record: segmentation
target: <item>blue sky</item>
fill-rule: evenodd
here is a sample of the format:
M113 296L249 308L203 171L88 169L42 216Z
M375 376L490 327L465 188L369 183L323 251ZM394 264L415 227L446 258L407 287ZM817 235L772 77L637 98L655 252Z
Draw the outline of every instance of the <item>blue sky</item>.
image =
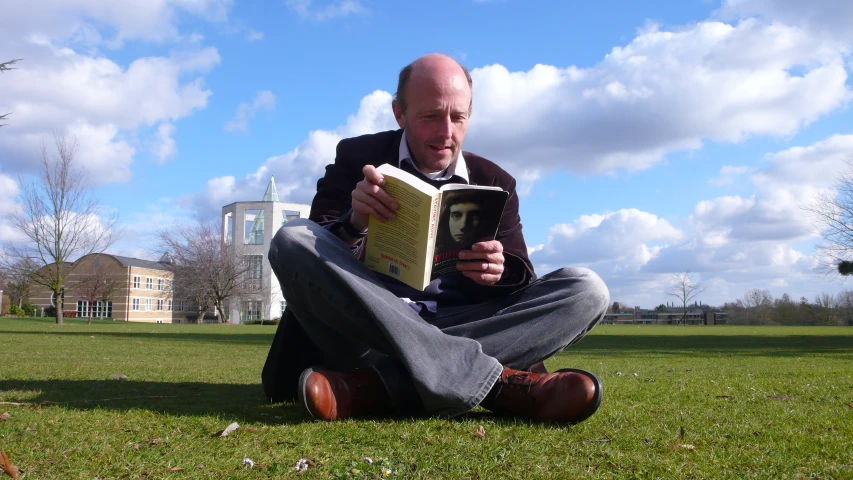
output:
M618 302L649 307L672 299L664 295L675 273L690 270L707 288L701 299L713 305L737 299L753 287L810 299L820 292L835 293L847 287L819 271L814 224L803 209L820 192L832 192L833 180L853 154L853 116L850 111L853 40L853 4L845 0L752 0L643 2L493 1L386 2L362 0L281 0L249 3L224 0L95 2L87 0L36 0L25 6L13 1L0 3L0 17L6 19L0 59L23 58L17 70L0 74L0 111L13 113L0 132L0 242L17 240L2 215L15 207L18 176L33 172L40 140L59 128L78 138L78 157L91 173L102 201L118 212L125 234L113 252L148 257L156 243L153 233L177 223L218 216L219 208L234 201L260 199L270 175L275 175L282 200L309 203L315 184L341 138L395 127L389 104L399 69L425 52L447 53L473 70L474 109L465 148L496 161L520 179L522 221L532 260L540 274L564 265L586 265L600 273Z

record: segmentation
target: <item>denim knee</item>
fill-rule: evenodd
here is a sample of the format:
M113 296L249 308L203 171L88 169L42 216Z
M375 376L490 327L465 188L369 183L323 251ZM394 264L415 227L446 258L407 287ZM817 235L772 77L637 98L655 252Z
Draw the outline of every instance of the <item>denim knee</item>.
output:
M319 228L323 228L312 221L305 219L295 219L282 226L275 235L270 245L270 262L273 262L274 256L279 255L287 256L298 255L307 246L313 244L311 240L316 236L313 230L314 227Z
M548 275L549 277L563 279L570 283L572 291L584 296L585 301L592 311L602 314L605 313L610 304L610 297L609 290L605 283L597 273L585 267L565 267L557 270Z

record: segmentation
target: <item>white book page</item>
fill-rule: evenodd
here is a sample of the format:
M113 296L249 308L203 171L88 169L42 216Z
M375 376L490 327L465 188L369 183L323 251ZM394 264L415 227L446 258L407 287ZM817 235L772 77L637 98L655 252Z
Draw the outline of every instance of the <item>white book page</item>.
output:
M379 166L377 170L379 173L402 180L403 182L428 195L432 196L439 190L426 182L409 173L390 164L385 163Z
M492 190L503 191L503 189L499 187L495 186L486 186L463 184L446 184L439 189L442 191L456 190L469 189Z

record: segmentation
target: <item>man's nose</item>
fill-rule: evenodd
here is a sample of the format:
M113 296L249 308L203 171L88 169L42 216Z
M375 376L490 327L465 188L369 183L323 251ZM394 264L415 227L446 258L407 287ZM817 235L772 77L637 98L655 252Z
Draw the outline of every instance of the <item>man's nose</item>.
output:
M453 122L449 116L444 116L439 123L438 130L437 134L442 138L448 139L452 137L452 128Z

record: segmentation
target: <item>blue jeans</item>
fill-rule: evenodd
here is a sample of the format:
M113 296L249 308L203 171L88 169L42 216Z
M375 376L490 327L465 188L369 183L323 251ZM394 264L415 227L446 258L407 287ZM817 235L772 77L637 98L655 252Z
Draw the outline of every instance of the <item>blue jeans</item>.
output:
M469 305L439 306L436 313L424 311L419 315L403 301L389 292L339 238L311 220L300 219L289 222L278 231L271 244L269 259L291 312L323 356L327 368L350 369L356 366L369 366L378 372L395 405L402 411L420 410L432 415L452 416L464 413L478 405L496 382L504 366L525 369L563 350L579 340L602 319L609 304L609 291L599 276L586 268L563 268L542 277L508 295Z

